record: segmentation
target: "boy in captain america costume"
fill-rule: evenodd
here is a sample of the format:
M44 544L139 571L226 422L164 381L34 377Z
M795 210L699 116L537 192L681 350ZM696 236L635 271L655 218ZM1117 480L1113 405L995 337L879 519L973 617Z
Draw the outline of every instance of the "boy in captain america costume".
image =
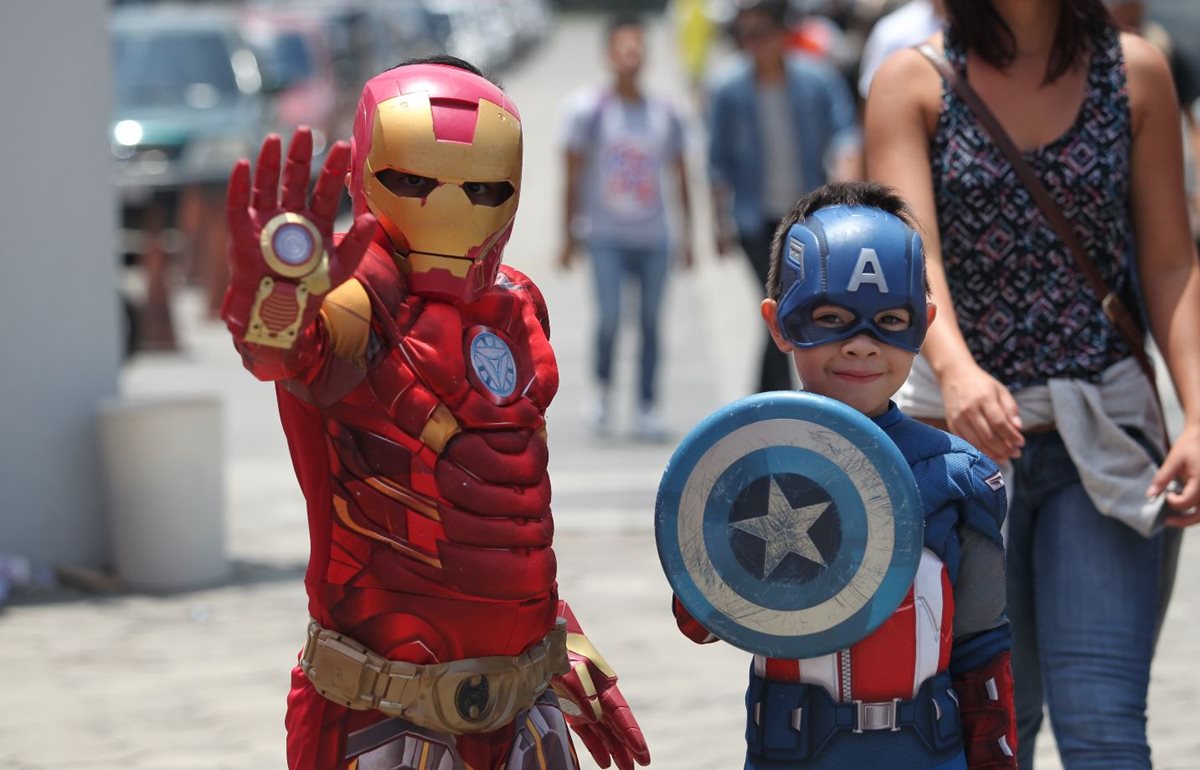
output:
M501 90L460 59L436 57L391 68L366 83L356 114L353 146L340 141L332 149L308 199L313 134L300 128L283 163L279 136L266 138L253 177L245 159L234 168L228 191L232 281L221 312L247 367L257 378L276 382L280 416L307 506L311 552L305 579L311 618L299 665L293 670L286 720L289 770L574 770L579 766L566 727L569 723L602 767L648 764L650 754L611 669L583 634L571 610L557 597L544 414L559 384L545 301L529 278L499 263L514 222L521 181L521 122L516 107ZM356 220L344 237L331 234L343 180L350 190Z
M915 478L924 515L923 549L916 575L905 599L883 624L851 646L822 657L788 661L755 654L746 699L748 712L746 768L756 770L795 768L1016 768L1016 743L1009 658L1010 633L1005 612L1004 551L1000 530L1006 510L1006 492L996 465L963 440L907 417L889 400L907 377L936 309L927 299L922 246L906 204L885 187L860 183L826 186L803 198L780 224L772 250L770 277L760 311L777 346L791 356L804 390L841 401L869 417L899 447ZM718 641L675 597L672 608L681 631L698 644Z

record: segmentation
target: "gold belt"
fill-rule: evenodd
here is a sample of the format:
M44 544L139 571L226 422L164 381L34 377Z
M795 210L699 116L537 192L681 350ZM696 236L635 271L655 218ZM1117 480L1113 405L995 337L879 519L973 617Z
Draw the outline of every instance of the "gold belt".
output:
M389 660L348 637L320 626L316 621L311 621L300 665L318 693L337 704L356 710L375 710L442 733L456 734L489 732L512 722L521 710L528 708L547 688L553 675L566 673L569 669L566 647L566 622L560 618L547 636L518 656L490 656L425 665Z

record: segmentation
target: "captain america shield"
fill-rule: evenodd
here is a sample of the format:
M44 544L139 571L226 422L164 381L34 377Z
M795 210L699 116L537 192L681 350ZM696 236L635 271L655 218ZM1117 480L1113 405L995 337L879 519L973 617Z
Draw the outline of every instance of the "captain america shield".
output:
M895 611L913 583L923 546L923 512L915 480L904 456L883 430L855 409L832 399L801 392L776 392L743 398L707 417L682 440L663 474L656 505L655 530L660 561L672 588L690 614L716 636L740 648L770 657L792 659L817 657L848 647L869 635Z

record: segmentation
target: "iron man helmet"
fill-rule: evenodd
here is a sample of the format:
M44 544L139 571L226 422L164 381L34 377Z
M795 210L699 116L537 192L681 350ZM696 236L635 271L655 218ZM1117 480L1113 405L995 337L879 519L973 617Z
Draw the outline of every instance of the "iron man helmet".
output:
M510 235L520 194L522 139L519 113L509 98L492 82L465 69L446 64L424 63L398 66L367 81L359 102L354 125L350 191L355 217L369 210L376 218L398 256L413 293L450 302L470 302L494 282L506 242Z

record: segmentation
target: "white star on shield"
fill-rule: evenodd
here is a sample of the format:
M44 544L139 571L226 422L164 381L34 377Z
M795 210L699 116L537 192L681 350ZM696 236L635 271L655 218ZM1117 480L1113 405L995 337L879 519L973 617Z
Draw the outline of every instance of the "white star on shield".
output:
M771 475L769 497L766 515L731 523L732 527L763 540L766 546L762 578L767 578L790 552L822 566L828 566L809 533L814 524L829 507L829 502L795 508L788 501L775 478Z

